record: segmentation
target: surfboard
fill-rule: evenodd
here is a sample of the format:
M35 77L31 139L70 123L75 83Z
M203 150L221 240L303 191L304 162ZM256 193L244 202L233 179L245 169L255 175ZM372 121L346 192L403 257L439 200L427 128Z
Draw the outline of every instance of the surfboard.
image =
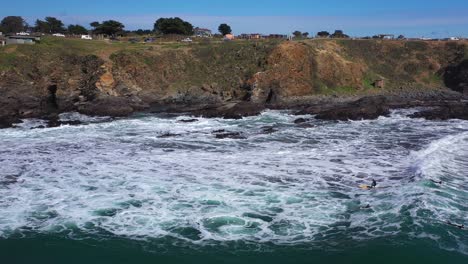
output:
M368 190L372 189L372 186L364 184L360 185L359 184L359 188L366 190Z

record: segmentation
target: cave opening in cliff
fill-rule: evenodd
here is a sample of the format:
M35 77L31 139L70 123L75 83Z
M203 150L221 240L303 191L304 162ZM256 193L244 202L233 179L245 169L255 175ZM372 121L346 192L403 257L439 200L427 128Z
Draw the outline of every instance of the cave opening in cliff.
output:
M272 90L274 89L270 89L269 93L265 102L267 104L274 103L276 100L276 95L274 91Z
M58 88L56 84L55 84L48 86L48 91L47 106L52 109L58 109L58 106L56 94Z

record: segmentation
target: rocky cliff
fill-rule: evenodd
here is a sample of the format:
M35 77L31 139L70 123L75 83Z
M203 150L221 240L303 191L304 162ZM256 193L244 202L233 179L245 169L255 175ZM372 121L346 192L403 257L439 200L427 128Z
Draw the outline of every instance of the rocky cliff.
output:
M42 43L32 46L8 46L0 48L0 119L7 125L19 118L45 116L67 111L78 111L86 114L99 115L124 116L136 111L171 105L200 108L226 105L238 102L248 102L258 105L276 105L291 106L297 104L305 104L319 97L341 97L374 94L408 94L452 89L459 92L468 91L468 56L466 43L460 42L384 41L366 40L313 40L297 42L274 41L183 44L173 43L148 45L144 44L110 43L95 41L68 40L47 38Z

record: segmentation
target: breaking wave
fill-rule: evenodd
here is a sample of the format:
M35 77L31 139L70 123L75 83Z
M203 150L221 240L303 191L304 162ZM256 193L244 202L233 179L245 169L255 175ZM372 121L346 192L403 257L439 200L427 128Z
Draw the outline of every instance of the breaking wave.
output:
M268 111L259 116L235 120L211 119L200 118L190 123L180 121L191 117L150 116L145 115L111 121L72 114L63 115L61 119L81 119L86 125L30 130L42 121L30 120L17 128L0 130L0 236L5 238L27 232L46 233L68 233L72 238L118 236L139 239L172 237L196 244L216 243L229 241L266 242L277 244L313 244L326 242L333 245L341 241L351 241L402 235L414 238L427 238L439 244L441 248L468 253L467 232L447 225L447 221L467 225L468 209L466 203L468 196L468 121L437 122L406 118L407 110L371 121L339 122L311 120L307 124L295 125L293 121L299 117L280 111ZM242 138L217 138L213 131L225 131L242 134ZM358 188L362 184L369 184L374 178L378 187L370 191Z

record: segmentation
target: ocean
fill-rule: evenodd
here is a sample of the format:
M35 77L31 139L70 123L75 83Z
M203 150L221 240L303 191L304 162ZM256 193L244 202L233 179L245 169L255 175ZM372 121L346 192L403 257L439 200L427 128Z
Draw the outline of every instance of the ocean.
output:
M30 119L14 128L0 130L0 263L377 263L468 263L468 232L454 225L468 225L468 120L430 121L405 117L416 110L394 110L390 116L372 120L343 122L314 120L311 116L295 116L287 111L265 111L261 115L235 120L200 118L186 122L191 117L166 114L141 114L119 119L87 117L76 113L61 114L61 120L82 120L83 125L52 128L30 129L45 124L40 120ZM377 181L377 187L367 191L359 187L370 182ZM299 117L311 120L300 124L293 123Z

